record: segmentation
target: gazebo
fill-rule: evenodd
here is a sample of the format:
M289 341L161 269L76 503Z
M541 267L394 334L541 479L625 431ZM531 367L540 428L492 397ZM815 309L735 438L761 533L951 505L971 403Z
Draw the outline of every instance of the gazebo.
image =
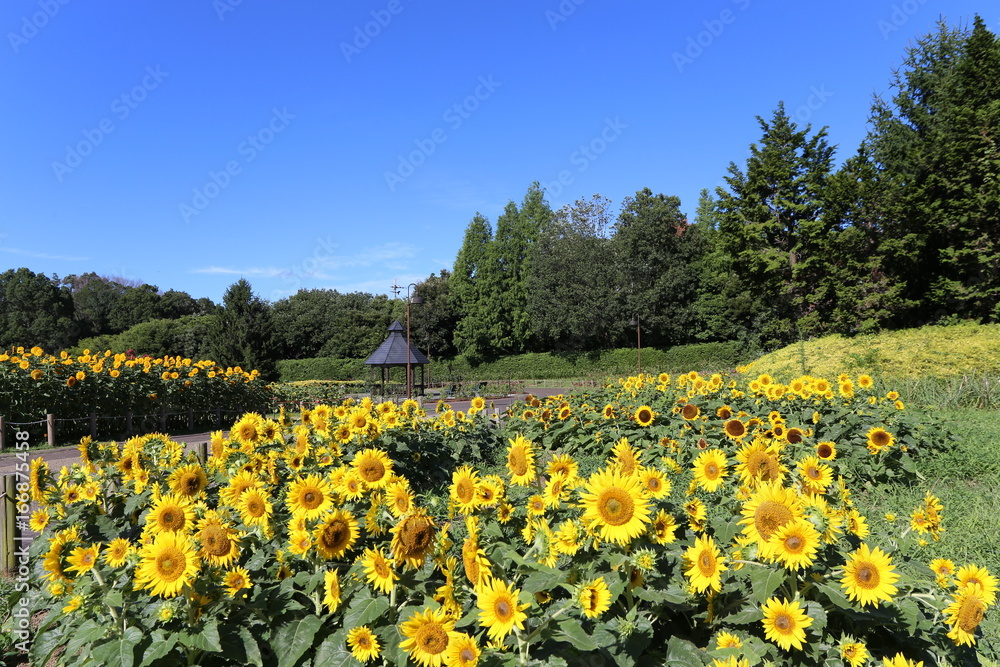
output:
M389 335L383 342L364 362L366 366L380 369L380 382L383 396L388 369L393 367L420 366L420 384L414 384L420 388L420 396L424 393L425 384L424 379L424 365L430 362L428 358L413 345L407 343L404 326L395 320L388 328Z

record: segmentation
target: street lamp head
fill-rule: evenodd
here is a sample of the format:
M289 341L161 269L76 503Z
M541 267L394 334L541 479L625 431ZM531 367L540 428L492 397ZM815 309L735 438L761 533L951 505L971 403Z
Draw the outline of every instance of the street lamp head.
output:
M418 305L423 303L423 299L420 295L415 293L410 300L410 304L411 303L415 305Z
M638 320L636 316L634 316L629 323L629 326L636 327L640 326Z

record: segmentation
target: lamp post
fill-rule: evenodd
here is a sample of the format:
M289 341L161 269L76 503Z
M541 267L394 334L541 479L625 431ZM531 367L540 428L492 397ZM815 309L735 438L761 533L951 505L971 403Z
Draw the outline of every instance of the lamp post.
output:
M630 326L635 326L637 333L637 350L638 372L640 376L642 374L641 361L641 328L639 315L637 313L630 322Z
M410 334L411 324L411 319L410 308L411 304L421 304L424 299L414 292L411 298L410 289L416 287L416 283L410 283L407 287L407 349L406 353L407 357L407 369L406 373L407 395L408 400L412 398L412 384L411 351Z

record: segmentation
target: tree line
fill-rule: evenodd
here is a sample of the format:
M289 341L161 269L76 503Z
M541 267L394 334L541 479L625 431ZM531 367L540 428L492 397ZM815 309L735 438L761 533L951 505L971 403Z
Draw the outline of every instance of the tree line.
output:
M891 96L873 99L867 135L855 152L838 166L825 128L799 127L779 103L769 118L757 117L761 134L744 165L730 164L722 187L702 191L693 220L682 214L680 198L644 188L624 200L616 213L609 199L596 194L553 211L538 184L533 182L519 204L511 200L494 223L477 212L469 222L452 269L432 274L416 286L423 304L412 307L412 339L433 358L463 354L472 362L529 351L586 351L634 345L640 334L643 346L666 347L696 342L739 341L752 353L827 333L854 334L964 320L1000 321L1000 42L978 16L970 29L939 24L935 32L913 42L891 80ZM386 296L312 289L269 303L256 296L245 279L231 285L220 305L179 292L91 273L59 279L20 269L0 273L0 347L38 345L57 350L81 344L155 354L181 354L270 371L277 359L317 357L364 358L384 339L389 322L406 317L403 302Z

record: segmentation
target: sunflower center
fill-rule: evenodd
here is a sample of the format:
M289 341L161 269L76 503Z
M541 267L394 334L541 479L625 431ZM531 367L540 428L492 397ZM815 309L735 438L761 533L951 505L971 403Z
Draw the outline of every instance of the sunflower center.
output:
M464 504L468 504L473 500L475 493L475 488L470 479L462 479L457 485L456 490L459 501Z
M873 589L878 587L880 579L877 568L873 564L867 563L862 563L857 569L855 578L862 587L868 589Z
M814 480L818 480L821 476L820 470L815 467L812 466L808 467L806 472L808 477Z
M778 502L769 500L764 500L758 507L754 515L754 524L763 541L767 541L775 531L793 518L792 512L784 505Z
M832 447L826 444L822 444L817 447L817 454L820 458L827 459L831 456L833 452Z
M378 577L383 578L387 578L390 574L388 567L384 559L379 558L373 563L373 567L375 572Z
M302 500L302 504L305 508L310 510L314 509L320 505L322 501L322 494L314 490L310 489L303 493Z
M512 606L508 600L500 600L495 607L496 615L500 621L506 622L509 621L512 616Z
M185 559L184 555L181 551L174 549L166 549L158 555L155 562L157 575L166 582L173 582L183 574L185 567Z
M658 478L652 477L647 480L647 487L650 491L655 492L659 491L661 488L661 484Z
M204 549L210 556L220 557L229 554L231 543L226 533L222 528L213 525L205 527L201 532L201 537Z
M433 528L427 520L422 518L411 518L405 522L400 532L400 540L409 552L421 552L429 546L433 537Z
M338 550L346 545L350 532L348 526L342 521L338 519L330 522L324 529L321 535L321 540L324 546L330 550Z
M789 633L793 627L792 619L786 614L779 614L774 620L774 626L783 634Z
M385 474L385 466L378 460L373 458L364 462L360 468L360 472L365 481L370 482L376 482L382 479Z
M632 498L626 491L616 487L609 487L602 495L597 504L599 514L604 523L615 526L622 525L630 521L633 515L634 505Z
M508 454L508 465L515 476L522 476L526 474L527 470L527 461L524 452L519 448L515 448Z
M705 576L712 576L715 572L715 560L712 554L707 551L703 551L699 557L698 563L700 572Z
M447 633L441 625L437 623L427 623L420 627L415 635L416 643L425 653L436 655L441 653L446 650L449 641Z
M160 515L160 523L167 531L176 531L183 527L184 523L184 518L183 513L170 509L164 509Z
M682 416L684 419L691 420L695 418L699 415L700 410L696 405L690 404L686 404L682 409Z
M474 651L468 647L464 647L460 652L460 659L464 662L470 662L475 659L476 656Z
M719 475L719 469L718 465L713 462L708 464L705 468L705 473L706 477L710 480L716 479Z
M200 491L200 480L196 474L188 474L182 481L182 487L185 495L192 495Z
M873 444L880 447L884 447L888 444L889 440L889 434L884 431L876 431L872 436L872 440Z
M252 517L257 518L264 516L265 512L265 507L263 501L259 498L249 498L246 504L247 511Z
M804 540L800 536L796 535L792 535L785 539L784 544L787 550L791 552L798 552L803 548L804 544Z
M371 644L368 637L364 635L357 638L357 646L363 650L367 650L370 648Z
M971 633L979 626L984 617L985 605L980 599L972 597L964 600L958 612L958 625L963 631Z

